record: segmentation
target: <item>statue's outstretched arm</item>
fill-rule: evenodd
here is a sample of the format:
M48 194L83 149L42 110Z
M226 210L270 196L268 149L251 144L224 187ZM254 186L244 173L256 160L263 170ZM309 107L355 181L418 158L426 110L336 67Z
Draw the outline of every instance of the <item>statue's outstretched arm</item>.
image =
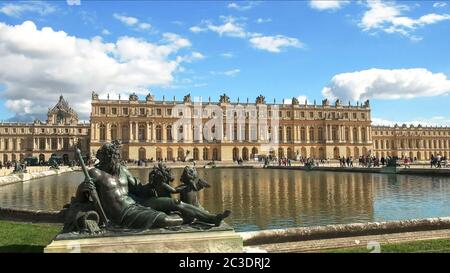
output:
M178 187L177 189L176 189L171 186L170 185L166 183L162 183L162 185L165 189L171 193L179 193Z

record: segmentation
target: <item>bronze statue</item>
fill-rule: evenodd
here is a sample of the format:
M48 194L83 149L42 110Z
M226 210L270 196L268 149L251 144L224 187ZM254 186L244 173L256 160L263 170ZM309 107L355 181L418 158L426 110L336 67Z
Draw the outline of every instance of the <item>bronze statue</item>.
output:
M212 225L219 226L224 218L228 217L231 212L227 210L220 214L212 214L201 208L180 201L171 197L171 193L179 193L183 188L175 189L168 184L174 180L170 170L162 164L155 166L149 176L149 183L144 185L140 183L139 179L133 176L121 162L120 149L120 142L116 141L112 143L105 143L97 152L96 156L99 162L96 166L88 171L80 155L79 156L81 165L85 173L85 181L78 187L76 195L66 207L64 232L87 232L91 233L98 232L103 227L107 229L139 229L162 228L192 223L196 220Z
M187 165L184 169L180 179L183 184L176 188L180 193L180 199L182 202L190 204L197 207L201 207L198 197L198 192L204 188L211 187L206 181L199 177L197 170L188 166Z
M121 164L120 151L120 143L117 142L113 143L106 143L98 150L96 156L100 162L93 168L89 170L85 181L78 187L76 195L69 206L64 229L66 232L73 231L81 231L75 229L80 224L75 224L84 218L79 215L88 214L93 210L103 218L100 225L105 225L109 224L114 227L134 229L145 229L180 225L184 221L178 216L170 216L162 212L138 204L128 193L128 184L132 178L126 167ZM98 200L96 201L96 196L97 194Z
M174 179L170 169L165 166L164 164L160 163L152 169L149 175L149 180L147 184L143 185L135 178L130 173L130 191L134 199L140 204L147 207L150 207L158 211L162 211L168 214L174 212L180 214L183 219L183 224L189 224L197 220L201 222L218 226L221 224L222 220L230 215L231 211L226 210L222 213L217 214L213 214L200 207L179 200L171 197L171 194L179 193L184 190L184 187L180 187L174 188L169 185Z

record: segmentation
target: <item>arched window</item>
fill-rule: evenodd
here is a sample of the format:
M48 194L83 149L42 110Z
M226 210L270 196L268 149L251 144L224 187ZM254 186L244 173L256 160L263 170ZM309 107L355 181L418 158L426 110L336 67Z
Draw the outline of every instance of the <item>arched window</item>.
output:
M177 158L178 156L177 160L179 160L183 161L184 159L184 152L183 148L178 148Z
M129 130L128 126L122 126L122 140L127 142L128 140L129 142Z
M213 148L213 160L219 160L218 148L217 150L217 148Z
M199 152L198 148L194 148L193 151L193 159L195 160L199 160Z
M348 135L350 134L349 129L348 127L345 127L345 140L348 141L350 140L350 136Z
M358 132L356 127L354 127L353 130L353 141L356 142L359 140L358 136Z
M306 141L306 132L305 127L301 127L301 135L300 133L301 137L300 136L301 140L302 141L304 141L302 142Z
M111 127L110 132L111 136L111 140L116 140L117 138L117 125L113 124Z
M283 140L283 130L282 126L279 126L278 135L279 142L282 142Z
M338 139L338 127L336 126L332 126L332 139L333 141L337 141Z
M253 158L257 156L258 154L258 149L255 147L253 147L252 150L252 156Z
M172 161L173 159L173 150L170 148L168 148L167 151L167 160Z
M208 148L204 147L206 148L203 148L203 160L209 160L209 154L208 156L209 151Z
M243 160L247 160L249 159L248 150L245 146L242 150L242 156Z
M145 148L141 147L139 150L139 154L138 157L139 155L139 160L146 160L146 152Z
M291 127L286 127L286 140L288 141L292 141L292 132Z
M315 140L314 133L314 127L310 127L309 130L309 139L310 141L314 141Z
M239 159L239 149L235 147L234 149L233 147L233 160L236 161Z
M162 130L161 125L157 125L155 130L156 132L155 131L156 135L156 140L158 141L162 141Z
M99 140L101 141L105 141L106 139L106 129L104 124L101 124L100 127L100 132L99 136L100 136Z
M172 127L171 125L167 125L166 128L167 141L173 141L172 132Z
M138 131L138 140L141 142L145 141L146 132L146 128L145 125L141 124L140 126L139 124Z
M318 130L318 141L323 141L324 139L323 131L323 127L319 127Z

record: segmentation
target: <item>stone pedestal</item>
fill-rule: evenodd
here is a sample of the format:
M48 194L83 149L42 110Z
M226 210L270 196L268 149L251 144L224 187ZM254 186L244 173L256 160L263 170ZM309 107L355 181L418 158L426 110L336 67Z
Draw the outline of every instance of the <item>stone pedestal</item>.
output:
M75 234L60 234L44 249L44 253L143 253L165 253L174 252L197 253L225 252L232 253L243 252L243 239L229 226L224 224L222 226L200 231L192 228L183 228L179 230L169 230L163 229L151 230L140 232L108 232L102 235L86 236Z

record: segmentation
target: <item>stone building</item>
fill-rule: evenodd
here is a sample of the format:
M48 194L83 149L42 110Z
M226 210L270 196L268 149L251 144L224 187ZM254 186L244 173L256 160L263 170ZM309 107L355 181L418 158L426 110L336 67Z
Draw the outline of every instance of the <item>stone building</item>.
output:
M439 155L447 157L450 155L450 127L428 127L419 125L417 126L403 124L402 126L397 125L393 126L372 126L374 150L376 156L381 157L385 157L389 155L401 157L405 156L418 159L416 160L429 160L432 155L435 156Z
M38 120L29 123L11 122L7 122L0 123L0 152L1 156L0 161L5 162L19 160L29 157L35 157L42 161L47 161L52 154L61 157L66 161L74 159L75 145L81 149L83 154L87 154L89 150L90 124L79 122L77 113L73 110L62 96L60 96L58 103L47 112L47 121L43 122Z
M368 100L364 104L344 105L338 100L332 104L326 99L321 104L300 102L295 98L288 104L267 103L262 95L253 102L230 102L229 96L222 95L217 103L212 101L195 103L188 94L182 101L166 100L157 101L150 93L145 100L140 100L134 93L124 100L99 99L98 95L93 92L92 99L91 128L91 144L90 149L93 155L103 142L118 139L123 143L123 159L182 159L231 161L240 158L245 160L264 155L271 155L279 157L297 158L301 156L320 158L336 158L340 156L351 156L356 157L366 154L373 149L370 106ZM223 117L219 123L211 126L210 121L218 118L217 114ZM205 136L205 130L214 137ZM180 119L184 120L183 124L178 123Z

